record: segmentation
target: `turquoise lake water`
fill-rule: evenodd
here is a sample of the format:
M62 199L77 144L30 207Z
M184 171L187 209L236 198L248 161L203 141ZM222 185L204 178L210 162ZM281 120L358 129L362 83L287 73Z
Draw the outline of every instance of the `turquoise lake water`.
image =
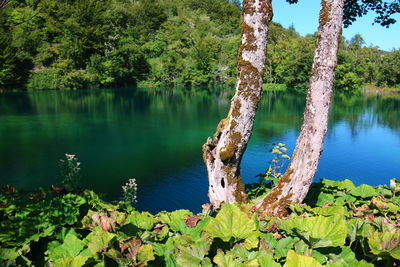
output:
M219 120L226 116L229 105L229 94L212 95L176 92L148 93L133 89L108 89L104 90L20 92L0 93L0 185L11 184L18 188L31 189L59 183L59 161L65 153L76 154L82 164L82 186L103 193L108 200L117 199L121 196L121 187L130 178L136 178L139 187L137 209L154 212L184 208L197 212L207 200L207 175L202 159L201 147L207 137L212 135ZM334 99L323 153L315 180L322 178L337 179L352 179L356 184L367 183L372 185L387 184L390 178L400 178L400 96L373 97L340 95ZM269 92L264 95L257 117L253 137L242 161L242 175L246 183L257 181L256 175L265 171L272 156L270 150L274 143L283 142L292 153L301 123L305 100L305 94L290 92Z

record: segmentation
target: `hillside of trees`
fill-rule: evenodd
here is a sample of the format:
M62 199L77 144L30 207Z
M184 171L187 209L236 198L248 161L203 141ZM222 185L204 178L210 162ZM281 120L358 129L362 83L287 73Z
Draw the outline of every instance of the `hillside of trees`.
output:
M189 87L227 85L232 87L236 78L236 63L240 37L240 2L236 0L40 0L14 0L0 10L0 88L39 89L72 89L134 86L138 84L152 86L180 86ZM400 79L400 50L385 52L374 46L367 46L359 34L348 40L342 39L336 78L336 88L346 91L353 91L369 84L379 87L400 87ZM271 23L265 77L265 83L285 84L289 88L307 89L316 40L316 35L299 36L294 27L287 29L276 23Z

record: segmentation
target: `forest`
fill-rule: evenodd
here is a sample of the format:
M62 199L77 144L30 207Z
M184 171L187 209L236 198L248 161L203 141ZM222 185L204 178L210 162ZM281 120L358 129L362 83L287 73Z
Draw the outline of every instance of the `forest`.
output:
M143 86L147 87L164 86L173 86L191 88L199 88L207 86L233 86L236 81L237 56L240 37L241 5L239 1L213 0L196 1L192 0L138 0L134 1L122 0L20 0L12 1L0 11L0 88L35 89L75 89ZM354 91L358 89L371 88L399 87L400 81L400 50L384 51L375 46L365 44L362 36L356 35L349 40L342 39L340 43L335 88L344 91ZM299 35L293 25L287 29L276 23L271 23L269 33L264 83L273 87L305 90L308 86L316 40L316 34L304 36Z

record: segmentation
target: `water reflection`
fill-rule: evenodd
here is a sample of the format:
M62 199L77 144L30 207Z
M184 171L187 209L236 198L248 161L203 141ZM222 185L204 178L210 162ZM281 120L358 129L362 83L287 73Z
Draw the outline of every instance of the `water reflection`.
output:
M219 120L226 115L229 105L229 97L225 95L195 94L176 91L147 93L142 91L129 89L111 90L21 92L0 94L0 170L1 184L12 184L18 187L31 188L57 183L58 160L65 153L76 153L83 164L82 173L84 186L104 193L110 200L119 197L121 187L128 178L136 177L139 187L139 208L154 212L164 209L188 208L197 211L202 203L207 201L207 177L201 158L201 145L208 136L212 134ZM334 100L326 144L317 177L340 178L351 178L360 183L380 184L400 174L400 118L400 97L370 97L337 95ZM254 176L264 170L270 158L269 150L273 142L286 142L289 148L293 148L300 128L306 95L286 92L264 94L250 146L243 160L242 174L246 182L255 181Z

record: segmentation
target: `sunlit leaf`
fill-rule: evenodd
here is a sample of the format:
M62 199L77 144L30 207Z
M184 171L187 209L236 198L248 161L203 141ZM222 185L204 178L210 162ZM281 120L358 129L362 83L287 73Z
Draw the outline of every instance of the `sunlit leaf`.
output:
M318 196L316 204L317 206L321 206L325 204L325 203L332 204L334 203L335 199L335 198L332 194L320 193Z
M203 229L206 231L214 238L218 237L224 241L228 241L232 238L235 238L237 240L244 239L249 236L253 233L257 231L255 222L253 218L249 218L247 214L241 211L240 208L234 205L224 204L219 212L215 218L211 219L211 222Z
M328 259L327 266L332 267L351 267L355 266L360 267L373 267L374 265L363 260L359 262L356 258L354 253L350 248L346 247L341 247L341 251L338 255L334 254L328 254Z
M345 210L343 206L329 206L327 207L317 207L312 209L312 211L316 214L326 216L332 216L337 215L344 216Z
M382 232L371 230L367 236L369 245L372 253L377 255L384 256L389 255L397 259L400 259L400 231L398 230L394 232Z
M202 261L207 254L209 250L211 244L210 240L209 240L205 238L202 239L190 242L187 244L182 245L177 247L178 250L177 263L182 266L198 266Z
M154 251L152 246L149 244L145 244L147 245L142 245L139 249L137 256L137 259L139 263L139 265L148 265L146 264L150 261L152 261L155 259L154 255Z
M101 228L97 227L96 227L94 231L89 234L86 238L86 239L88 243L87 245L90 252L95 255L99 252L108 247L109 243L115 238L116 238L116 235L102 230Z
M147 212L141 212L133 211L126 219L126 223L131 223L141 229L147 230L151 230L156 222L155 218L149 213Z
M14 260L21 254L19 254L17 249L15 248L0 248L0 260Z
M344 245L346 237L347 230L345 225L344 216L332 216L328 217L322 216L317 216L315 217L308 217L304 218L300 217L296 217L285 221L282 221L279 227L285 231L294 233L298 235L309 242L313 248L332 246L340 246Z
M321 182L324 187L328 187L335 188L343 190L350 190L354 188L355 188L355 186L353 182L347 179L346 179L342 181L336 181L324 179L323 178Z
M170 213L160 213L160 218L162 222L169 225L172 230L178 232L178 231L183 233L187 227L185 222L188 217L192 215L191 211L185 210L177 210Z
M231 266L240 267L245 267L243 266L250 267L258 267L259 263L257 259L247 260L249 261L243 261L243 259L237 257L233 251L229 251L225 253L223 251L219 250L218 251L217 255L213 259L215 263L216 263L218 267L233 267Z
M47 252L48 258L53 261L64 258L73 258L77 256L83 249L87 243L83 240L81 240L71 233L68 233L65 238L65 239L62 245L54 246L59 242L50 244L49 245Z
M322 265L317 261L313 258L308 256L305 256L297 254L292 250L290 250L287 255L286 264L285 262L284 267L322 267Z
M363 184L359 186L351 189L350 188L349 193L353 195L353 196L357 196L363 198L368 198L376 196L377 194L376 190L371 186Z
M84 266L84 265L88 259L88 257L82 256L78 255L80 256L78 256L71 258L63 258L59 259L54 262L54 267L79 267Z

